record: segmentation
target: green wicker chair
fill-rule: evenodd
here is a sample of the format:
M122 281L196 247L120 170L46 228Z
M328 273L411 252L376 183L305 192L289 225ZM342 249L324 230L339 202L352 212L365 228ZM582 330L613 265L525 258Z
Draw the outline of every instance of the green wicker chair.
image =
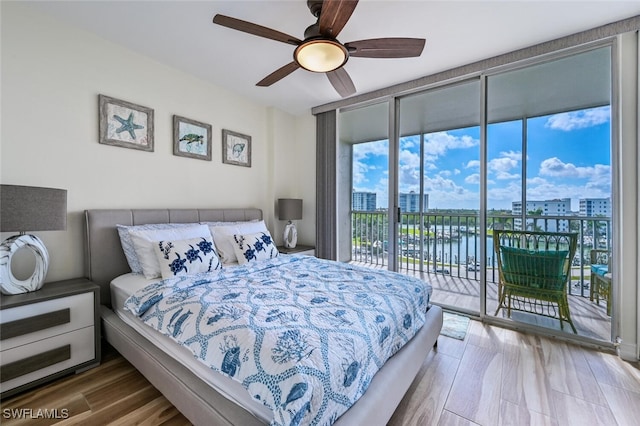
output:
M559 319L562 330L565 321L569 323L574 333L577 332L570 315L567 293L567 288L571 272L571 263L577 247L577 233L561 233L503 230L494 230L493 239L499 273L498 294L498 306L495 315L504 307L507 311L507 316L511 318L511 311L516 310Z
M607 315L611 316L611 263L612 259L609 250L595 249L590 251L591 271L590 300L593 302L595 297L595 301L599 306L601 298L606 300L607 304Z

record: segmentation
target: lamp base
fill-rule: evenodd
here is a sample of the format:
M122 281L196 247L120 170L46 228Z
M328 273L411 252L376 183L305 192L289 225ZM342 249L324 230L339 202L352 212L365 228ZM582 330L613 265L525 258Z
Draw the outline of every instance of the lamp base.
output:
M42 241L34 235L25 234L12 236L0 244L0 291L6 295L18 294L35 291L41 288L44 282L49 266L49 257L48 252ZM32 275L24 281L18 279L12 274L11 264L14 254L23 247L32 251L36 259L35 269Z
M297 244L297 230L295 226L291 221L284 227L284 236L283 234L284 246L287 248L295 248Z

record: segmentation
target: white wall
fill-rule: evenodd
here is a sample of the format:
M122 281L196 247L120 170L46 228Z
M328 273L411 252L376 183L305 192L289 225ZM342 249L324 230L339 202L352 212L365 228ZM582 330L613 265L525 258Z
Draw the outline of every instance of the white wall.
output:
M315 116L309 115L307 116L301 116L296 118L295 138L295 147L294 151L296 154L295 162L297 165L295 172L295 179L298 179L297 185L300 197L303 199L303 220L297 222L298 236L298 241L303 244L311 245L315 245L316 203L316 121ZM287 179L291 179L290 172L285 174Z
M315 239L313 224L315 219L315 121L312 116L295 117L281 111L260 105L78 29L70 28L51 18L17 3L3 2L1 12L1 98L0 179L2 183L63 188L68 190L68 230L36 233L50 250L51 264L47 281L83 276L83 210L94 208L126 208L257 207L263 209L267 223L278 241L281 231L280 224L274 216L274 202L277 197L292 196L304 198L305 217L299 224L299 241L312 244ZM155 109L155 152L147 152L98 144L98 93ZM213 128L213 162L174 156L172 141L172 118L174 114L211 124ZM221 163L221 132L223 128L252 136L252 168L247 168ZM283 167L286 159L295 163L293 168ZM3 233L0 238L7 238L12 233Z

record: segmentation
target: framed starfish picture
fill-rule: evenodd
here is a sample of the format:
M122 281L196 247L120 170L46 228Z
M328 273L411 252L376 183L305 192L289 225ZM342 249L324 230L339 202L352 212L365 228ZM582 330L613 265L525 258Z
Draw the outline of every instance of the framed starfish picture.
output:
M99 143L103 144L154 152L154 111L153 109L103 95L99 95Z
M174 115L173 120L174 141L173 150L174 155L179 156L194 158L210 161L212 160L212 155L211 146L212 142L211 125L186 118Z

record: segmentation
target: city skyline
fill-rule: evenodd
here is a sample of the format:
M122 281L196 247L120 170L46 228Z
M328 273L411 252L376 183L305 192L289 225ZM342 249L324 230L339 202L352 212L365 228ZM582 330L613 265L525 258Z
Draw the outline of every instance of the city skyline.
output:
M526 191L528 200L572 199L571 211L578 211L580 198L609 198L611 193L610 109L606 106L527 119L527 174ZM433 209L479 209L480 127L473 127L427 134L424 138L424 192L429 195L429 207ZM522 181L522 120L490 124L487 129L488 208L510 210L512 201L520 201ZM353 190L377 193L378 208L386 208L388 203L388 140L353 145ZM420 192L420 136L401 137L399 159L399 192Z

